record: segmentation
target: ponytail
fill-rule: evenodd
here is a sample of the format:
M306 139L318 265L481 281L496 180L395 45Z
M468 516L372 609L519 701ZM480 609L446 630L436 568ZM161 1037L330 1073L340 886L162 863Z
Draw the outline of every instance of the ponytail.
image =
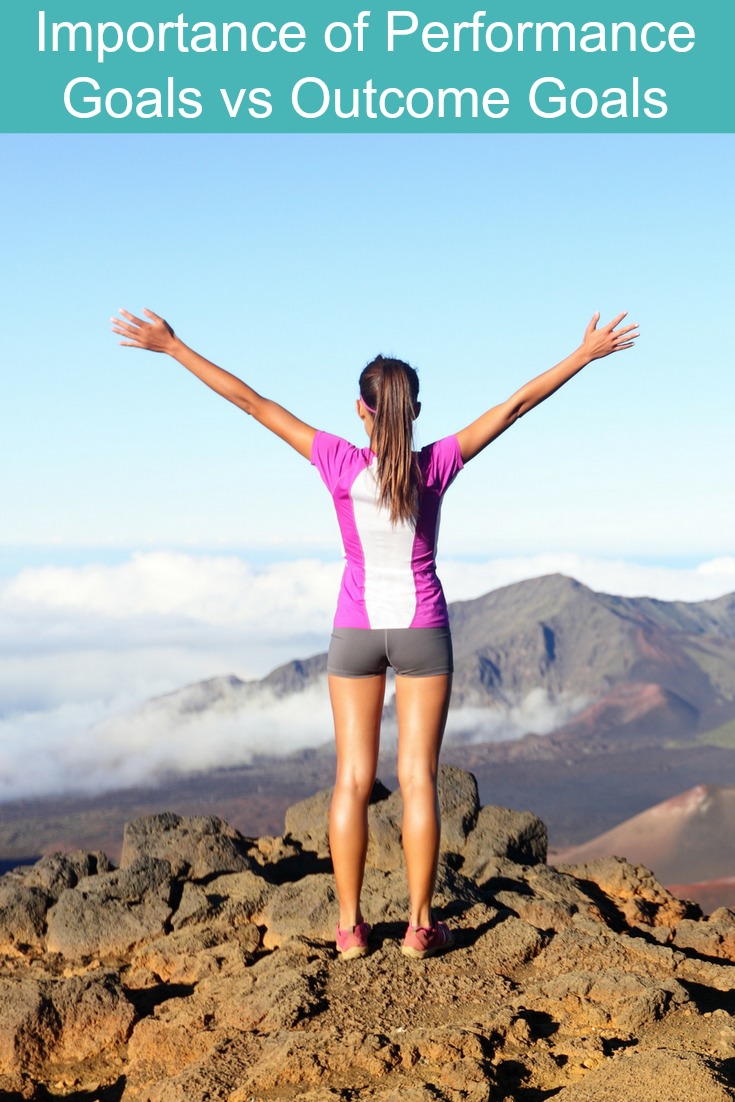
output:
M413 426L418 398L419 382L417 372L403 361L379 356L365 368L360 377L360 394L367 408L374 411L374 425L370 444L377 456L379 492L378 500L380 505L389 509L391 524L415 522L418 511L418 502L421 477L416 456L413 451Z

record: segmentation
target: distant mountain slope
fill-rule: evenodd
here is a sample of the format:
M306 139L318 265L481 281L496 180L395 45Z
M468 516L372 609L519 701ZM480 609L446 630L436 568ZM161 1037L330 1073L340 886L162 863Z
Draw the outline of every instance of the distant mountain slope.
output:
M735 595L698 603L669 602L596 593L572 578L554 574L506 586L477 599L451 605L456 668L452 708L469 710L467 730L455 725L461 736L483 739L482 714L501 714L522 704L533 692L560 706L556 723L562 740L601 738L682 739L719 727L735 718ZM136 716L164 715L174 721L201 714L230 714L252 707L262 707L323 684L326 672L326 654L288 662L259 681L245 681L233 676L216 677L152 700Z
M658 685L695 710L701 722L716 725L735 707L735 596L695 604L657 601L647 598L624 598L595 592L574 580L558 574L506 586L473 601L455 603L451 609L456 658L455 705L488 702L511 704L541 686L553 697L566 694L592 701L602 698L616 685L637 683Z
M586 862L602 856L616 855L655 869L662 883L683 885L735 876L735 788L712 785L699 785L689 790L662 802L583 844L557 851L550 859L556 864Z

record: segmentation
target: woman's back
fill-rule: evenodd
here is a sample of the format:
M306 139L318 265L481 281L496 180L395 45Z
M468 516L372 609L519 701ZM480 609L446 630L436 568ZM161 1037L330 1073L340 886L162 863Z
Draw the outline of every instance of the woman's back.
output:
M312 460L333 497L345 551L346 561L334 627L365 628L445 627L448 622L446 602L434 567L442 497L463 464L456 436L451 436L426 447L416 455L419 484L418 511L415 520L391 520L389 510L379 502L379 484L376 454L369 448L358 448L339 437L318 431L312 449Z

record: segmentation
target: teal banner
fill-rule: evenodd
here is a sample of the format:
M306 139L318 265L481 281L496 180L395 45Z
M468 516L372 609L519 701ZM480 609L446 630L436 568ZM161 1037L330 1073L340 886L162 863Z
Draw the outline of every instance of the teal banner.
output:
M144 3L79 0L18 1L7 9L2 21L2 131L96 133L309 132L656 133L733 132L732 51L735 34L735 4L711 0L566 0L503 0L485 9L455 0L432 0L403 7L367 1L352 4L330 0L148 0Z

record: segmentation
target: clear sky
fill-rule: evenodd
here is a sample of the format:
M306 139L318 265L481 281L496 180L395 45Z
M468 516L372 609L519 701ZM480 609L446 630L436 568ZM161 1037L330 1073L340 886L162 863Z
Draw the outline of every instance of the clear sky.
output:
M423 383L422 443L456 429L574 348L595 308L606 318L625 308L643 328L638 348L593 366L476 461L447 499L442 548L457 557L567 550L671 560L726 554L735 546L732 343L727 337L733 297L733 136L22 136L0 137L6 169L2 179L3 269L2 537L7 574L30 557L57 561L72 549L223 548L265 555L338 554L336 531L325 491L306 463L169 361L118 347L107 322L115 308L150 306L167 317L187 341L316 425L360 440L361 427L353 412L357 373L377 351L392 352L418 365Z
M185 740L125 725L98 727L155 694L216 674L262 675L279 662L325 649L338 584L340 547L329 496L309 464L168 360L117 346L108 319L119 306L164 314L189 343L316 426L362 441L354 406L359 370L380 350L417 364L423 384L419 443L456 430L573 349L596 308L607 318L626 308L643 329L638 347L593 365L474 461L455 483L444 506L440 567L449 599L467 598L524 577L560 570L608 592L698 600L735 590L735 390L732 335L734 138L730 136L2 136L2 400L0 410L0 797L145 779L159 768L198 767L206 744L209 765L244 759L265 739L269 748L330 738L326 697L306 735L293 714Z

